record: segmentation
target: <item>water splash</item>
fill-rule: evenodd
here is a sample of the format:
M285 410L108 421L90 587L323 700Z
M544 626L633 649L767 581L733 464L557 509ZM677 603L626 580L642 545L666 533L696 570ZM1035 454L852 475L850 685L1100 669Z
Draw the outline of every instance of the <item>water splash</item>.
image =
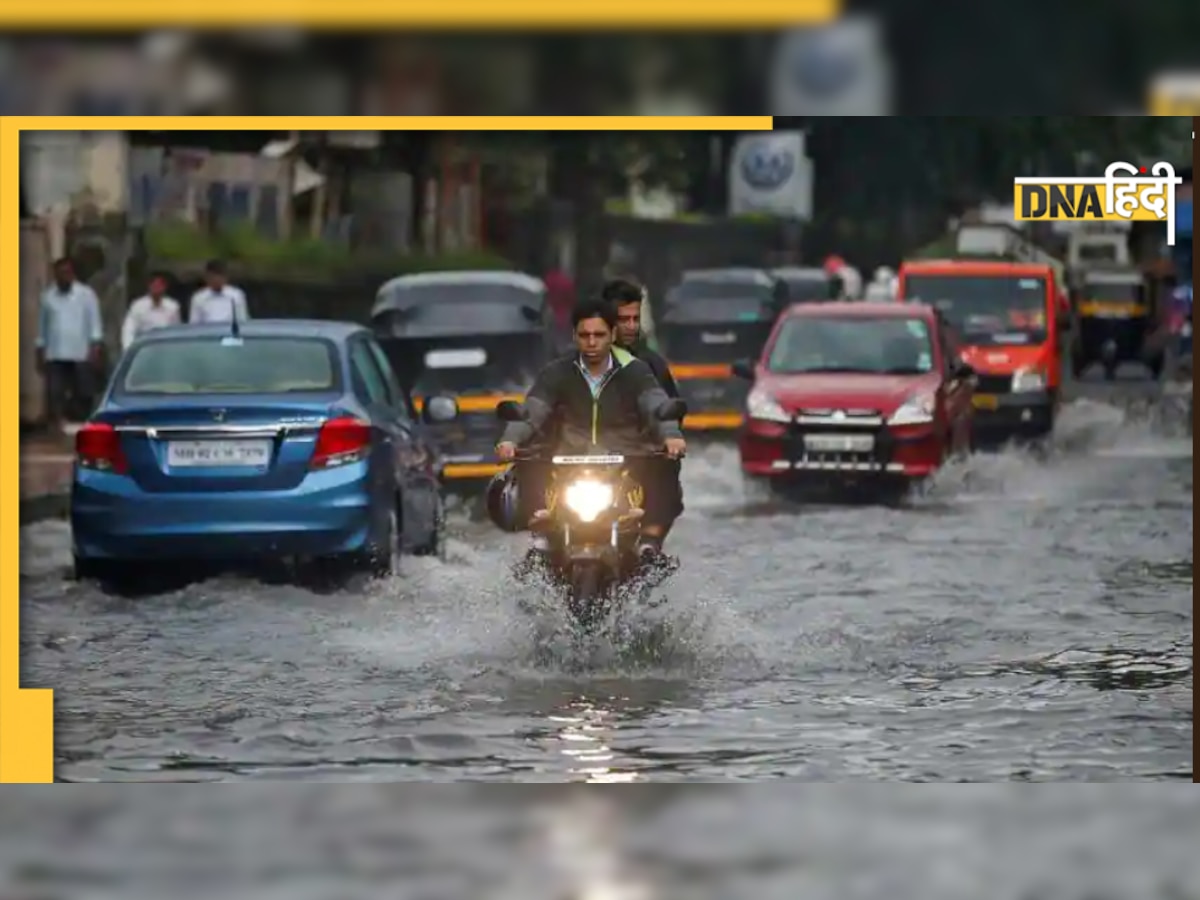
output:
M935 505L988 502L1051 504L1058 505L1103 495L1103 488L1115 477L1114 467L1132 462L1130 478L1135 476L1141 459L1191 459L1192 438L1180 438L1168 424L1161 425L1141 407L1124 406L1084 398L1063 405L1053 436L1044 446L1026 447L1011 445L996 453L981 453L948 464L934 477L916 502Z

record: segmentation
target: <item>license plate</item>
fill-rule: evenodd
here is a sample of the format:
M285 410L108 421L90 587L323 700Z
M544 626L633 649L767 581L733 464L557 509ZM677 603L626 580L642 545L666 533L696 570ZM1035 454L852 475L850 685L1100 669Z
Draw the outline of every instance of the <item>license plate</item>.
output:
M266 467L270 462L272 446L271 440L205 440L201 441L172 441L168 446L168 463L172 468L215 467Z
M874 437L870 435L806 435L804 439L805 447L809 450L819 452L870 452L874 447Z
M977 394L973 396L973 404L975 408L989 410L996 410L999 404L997 396L981 394Z

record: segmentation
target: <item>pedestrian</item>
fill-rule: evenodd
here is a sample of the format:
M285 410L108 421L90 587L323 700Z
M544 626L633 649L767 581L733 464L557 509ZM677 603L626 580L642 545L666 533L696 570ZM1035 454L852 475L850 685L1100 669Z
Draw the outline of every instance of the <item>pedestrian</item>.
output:
M61 427L67 420L82 421L90 413L94 373L102 360L103 332L99 300L93 289L77 280L73 264L69 258L60 258L53 263L53 283L41 295L36 352L37 367L47 381L47 418L51 427Z
M220 260L210 260L205 267L205 287L195 293L190 300L188 318L190 324L230 322L236 317L238 322L249 320L250 316L245 295L241 289L228 283L225 266Z
M572 311L577 300L577 292L574 278L560 266L556 265L544 274L543 281L546 287L547 301L552 317L555 342L566 344L571 340L572 331L571 320Z
M160 270L152 273L147 286L147 294L134 300L129 307L124 320L121 337L122 351L126 350L138 336L152 330L181 323L180 303L167 295L168 275Z

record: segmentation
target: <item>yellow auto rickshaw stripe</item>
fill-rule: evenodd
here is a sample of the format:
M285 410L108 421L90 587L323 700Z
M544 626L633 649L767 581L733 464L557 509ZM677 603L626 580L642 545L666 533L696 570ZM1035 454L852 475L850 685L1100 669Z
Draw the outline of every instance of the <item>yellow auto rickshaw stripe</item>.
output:
M480 478L491 477L505 469L506 464L498 463L455 463L444 466L442 474L444 478L452 479L467 478Z
M710 379L725 379L732 378L732 366L728 364L670 364L669 369L673 377L679 380Z
M1141 304L1131 304L1093 301L1080 303L1078 307L1078 313L1082 316L1102 316L1106 315L1125 316L1146 316L1149 311L1148 306Z
M743 425L743 415L733 412L720 412L706 413L702 412L686 415L683 421L683 429L698 430L735 430Z
M506 400L511 400L517 402L523 402L523 395L489 395L485 396L455 397L460 412L486 412L495 410L499 403ZM414 396L414 405L419 413L423 407L423 398Z

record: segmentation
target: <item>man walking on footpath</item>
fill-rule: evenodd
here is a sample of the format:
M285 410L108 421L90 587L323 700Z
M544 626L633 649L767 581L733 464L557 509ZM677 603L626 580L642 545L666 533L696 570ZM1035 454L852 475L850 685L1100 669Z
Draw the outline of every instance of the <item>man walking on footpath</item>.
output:
M177 301L166 294L168 283L167 274L158 270L152 274L148 284L148 293L131 303L124 319L121 337L122 351L126 351L138 336L152 330L181 323L180 305Z
M192 297L189 305L188 322L196 324L230 322L236 318L239 322L248 321L250 317L244 292L238 287L228 284L224 264L218 260L212 260L205 266L205 279L206 287L198 291Z
M46 378L48 422L53 428L61 427L66 420L81 421L90 413L94 372L102 360L103 330L98 296L90 287L76 279L72 261L61 257L53 265L53 284L43 292L40 303L36 356L38 369Z

